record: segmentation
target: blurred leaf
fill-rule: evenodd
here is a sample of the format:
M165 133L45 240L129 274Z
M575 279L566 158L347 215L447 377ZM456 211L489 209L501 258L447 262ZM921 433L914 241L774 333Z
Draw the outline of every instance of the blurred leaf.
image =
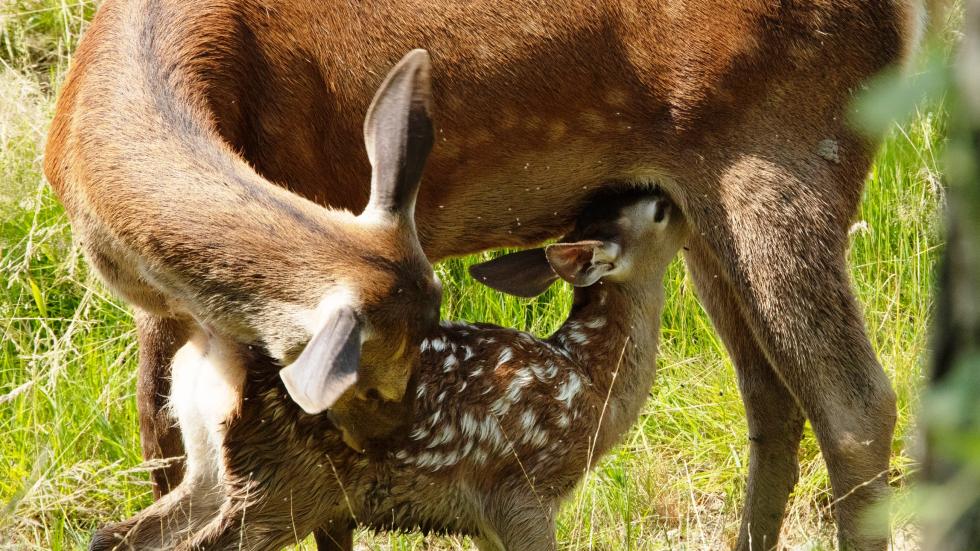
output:
M885 72L870 81L866 89L857 95L852 108L851 119L855 127L871 136L881 136L896 122L902 124L915 112L915 108L925 101L934 101L947 90L950 73L948 61L944 52L935 51L928 58L921 71L914 74L907 74L904 70L897 68Z
M975 354L958 360L957 367L942 381L929 391L925 399L923 411L924 418L934 432L936 449L944 456L957 458L966 461L980 473L980 400L976 400L980 393L980 355Z

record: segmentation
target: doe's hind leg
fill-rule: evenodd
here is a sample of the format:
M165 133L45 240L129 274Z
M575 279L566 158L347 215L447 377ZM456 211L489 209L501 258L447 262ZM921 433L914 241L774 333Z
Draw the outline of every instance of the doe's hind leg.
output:
M781 151L777 159L756 154L730 155L718 164L704 167L700 176L692 176L693 186L706 191L687 212L695 233L703 236L732 286L753 336L782 382L799 403L813 427L827 465L833 487L840 548L849 550L884 551L887 543L885 536L867 531L863 522L870 506L880 502L888 493L887 476L896 411L894 392L871 347L850 282L845 255L847 229L856 207L863 178L870 156L859 138L844 139L847 131L839 128L835 134L841 142L841 160L825 160L814 152L793 150L792 145L775 144L771 151ZM704 186L703 178L717 179Z
M735 291L704 241L699 236L691 236L686 260L700 300L710 316L729 353L735 368L746 413L750 439L749 470L746 499L741 513L741 523L736 550L741 551L769 551L776 548L788 498L799 477L798 452L805 419L801 409L759 346L742 311Z

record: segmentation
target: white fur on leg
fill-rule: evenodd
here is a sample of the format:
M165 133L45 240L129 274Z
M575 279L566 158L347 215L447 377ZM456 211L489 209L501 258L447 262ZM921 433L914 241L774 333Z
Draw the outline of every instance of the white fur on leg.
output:
M182 431L187 457L187 478L199 484L216 483L221 479L223 468L221 457L221 447L224 431L223 422L233 413L240 403L245 372L243 364L234 343L216 337L198 333L175 354L172 372L173 381L170 403Z

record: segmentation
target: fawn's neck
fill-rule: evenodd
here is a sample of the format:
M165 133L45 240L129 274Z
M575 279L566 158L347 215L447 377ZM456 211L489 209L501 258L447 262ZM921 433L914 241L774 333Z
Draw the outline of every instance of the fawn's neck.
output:
M594 392L608 398L599 433L599 440L611 444L632 424L648 396L655 375L658 337L663 298L663 272L643 280L642 284L618 283L602 281L590 287L576 289L574 302L568 320L549 340L565 351L580 367L583 373L592 383Z

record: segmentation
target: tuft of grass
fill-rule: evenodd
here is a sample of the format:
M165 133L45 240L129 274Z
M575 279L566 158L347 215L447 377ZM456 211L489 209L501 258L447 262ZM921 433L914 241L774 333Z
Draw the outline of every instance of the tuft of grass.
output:
M152 501L140 453L134 397L135 339L130 312L92 277L72 240L66 217L41 176L41 154L57 82L96 2L64 0L0 0L0 549L83 549L98 524L132 515ZM570 549L717 549L729 546L737 532L739 508L745 492L748 452L744 415L731 364L680 263L674 263L668 274L658 381L639 420L620 446L603 459L564 507L557 522L561 546ZM910 452L932 296L934 267L941 244L939 216L944 201L940 166L948 119L941 98L889 133L870 174L849 250L854 285L862 302L873 344L899 395L899 421L893 448L892 479L901 492L916 466ZM534 301L509 298L473 283L466 275L466 266L488 255L444 262L436 268L446 287L443 315L447 318L486 321L547 334L561 323L570 305L569 289L558 286ZM793 549L833 548L830 483L815 440L808 429L800 451L801 477L788 508L782 541ZM399 550L472 548L466 538L361 533L356 538L362 548ZM915 549L916 538L905 517L897 516L894 549Z
M70 54L88 21L94 14L98 3L93 0L3 0L0 4L0 62L9 67L41 72L60 66Z

